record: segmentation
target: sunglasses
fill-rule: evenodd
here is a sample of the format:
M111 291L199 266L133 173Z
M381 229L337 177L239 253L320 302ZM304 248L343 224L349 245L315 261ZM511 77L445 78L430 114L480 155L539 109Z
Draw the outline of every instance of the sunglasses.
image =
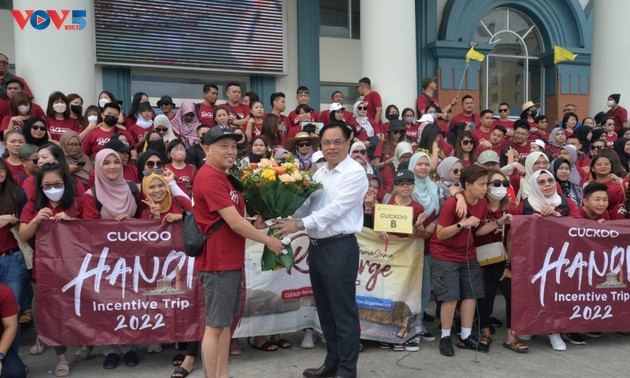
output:
M365 106L360 106L356 108L359 110L367 110L367 107Z
M498 188L498 187L502 186L507 188L510 184L510 181L506 179L505 180L501 180L497 179L489 182L488 185L490 185Z
M594 150L598 149L596 150L602 149L605 147L603 146L597 146L593 145L590 148L592 149L590 150Z
M554 178L548 178L547 180L543 179L537 180L538 185L542 186L543 185L548 184L552 184L556 181L555 180Z
M508 109L498 109L499 112L507 112L510 110Z
M463 140L462 143L464 145L472 145L476 142L473 140Z
M355 150L351 152L354 153L352 154L358 153L362 155L366 155L367 153L367 151L365 150Z
M408 180L403 180L405 181L400 181L395 183L396 186L410 186L414 185L414 181Z
M147 161L145 164L149 169L158 168L158 169L163 167L163 162L159 161Z
M463 169L453 169L451 172L456 175L460 173Z
M311 143L309 142L305 142L301 143L298 143L297 146L300 147L310 147L311 145Z
M164 174L162 169L147 169L142 171L143 175L144 176L148 176L152 174L153 173L160 175Z
M46 131L46 126L42 126L34 125L32 126L31 127L32 130Z
M393 134L402 134L403 132L403 130L394 130L390 132Z
M157 105L160 107L166 106L170 106L173 104L165 103L161 103Z
M155 128L155 131L159 133L165 133L169 130L166 128Z

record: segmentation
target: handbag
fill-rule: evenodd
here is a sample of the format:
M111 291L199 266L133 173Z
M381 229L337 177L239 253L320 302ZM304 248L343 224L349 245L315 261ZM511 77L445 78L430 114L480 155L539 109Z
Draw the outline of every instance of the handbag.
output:
M484 266L493 264L501 262L507 260L507 253L504 245L502 241L500 242L495 242L476 247L476 252L478 261L480 266Z

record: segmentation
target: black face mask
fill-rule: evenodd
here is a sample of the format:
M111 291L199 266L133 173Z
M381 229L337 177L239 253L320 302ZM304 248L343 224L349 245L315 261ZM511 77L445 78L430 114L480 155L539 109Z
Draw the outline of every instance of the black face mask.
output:
M531 111L530 110L530 114L532 118L535 118L536 117L538 113L536 109L535 109Z
M398 119L399 115L398 113L390 113L387 117L387 118L390 122L394 120Z
M117 124L118 120L118 118L114 116L110 115L106 115L104 118L104 122L108 125L110 126L114 126Z
M77 115L81 115L82 113L82 106L80 105L71 105L70 107L72 112Z

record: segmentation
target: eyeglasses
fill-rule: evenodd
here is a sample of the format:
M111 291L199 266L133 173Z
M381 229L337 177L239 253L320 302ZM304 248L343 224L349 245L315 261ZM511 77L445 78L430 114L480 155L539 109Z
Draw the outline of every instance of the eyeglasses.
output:
M358 153L362 155L366 155L367 153L367 151L365 150L355 150L351 152L353 153L352 154Z
M360 106L356 108L359 110L367 110L367 107L365 106Z
M331 147L329 146L334 145L335 147L339 147L343 145L346 141L344 140L336 140L332 141L330 140L326 140L322 142L322 146L327 147Z
M301 143L298 143L297 146L300 147L310 147L311 145L311 143L309 142L305 142Z
M46 131L46 126L33 125L32 127L31 125L31 129L33 130Z
M540 186L544 186L546 184L551 184L555 183L555 179L550 177L551 178L545 179L541 179L537 180L537 184Z
M177 146L172 148L171 151L186 151L186 148L183 146L179 145Z
M45 190L49 190L53 188L56 189L60 189L64 188L64 183L62 182L58 183L48 184L42 184L42 188Z
M397 186L410 186L414 185L414 181L408 180L403 180L405 181L401 181L395 182L396 187Z
M476 142L473 140L463 140L462 143L464 145L472 145Z
M594 145L590 146L591 150L595 150L598 149L596 150L602 149L605 147L603 146L599 146Z
M155 131L159 133L165 133L169 130L166 128L155 128Z
M510 184L510 182L508 179L502 180L497 180L499 179L488 182L488 186L489 185L499 188L498 187L502 186L507 188Z
M0 61L0 66L8 66L9 64L9 62L7 61Z
M455 169L451 170L452 173L456 175L460 173L463 169Z
M599 163L594 165L596 167L610 167L611 165L611 163Z
M163 167L163 162L159 161L147 161L144 165L151 169L155 168L159 168Z
M80 143L68 143L66 146L69 148L78 148L82 146Z
M510 110L508 109L498 109L499 112L507 112Z
M148 176L152 174L153 173L160 175L164 174L162 169L147 169L142 171L143 175L144 176Z

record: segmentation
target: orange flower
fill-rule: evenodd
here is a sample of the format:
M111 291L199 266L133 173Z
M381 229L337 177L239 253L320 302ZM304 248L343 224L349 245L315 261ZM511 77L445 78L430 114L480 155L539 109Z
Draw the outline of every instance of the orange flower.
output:
M257 169L258 167L258 163L250 163L251 170L252 169Z
M272 167L278 167L279 165L275 160L271 160L270 162Z
M251 172L244 172L244 173L241 178L241 180L244 180L248 178L249 176L250 178Z
M308 179L304 179L303 181L303 185L305 186L309 186L310 185L310 181Z
M275 173L279 175L286 173L286 167L282 166L275 166L274 169Z

